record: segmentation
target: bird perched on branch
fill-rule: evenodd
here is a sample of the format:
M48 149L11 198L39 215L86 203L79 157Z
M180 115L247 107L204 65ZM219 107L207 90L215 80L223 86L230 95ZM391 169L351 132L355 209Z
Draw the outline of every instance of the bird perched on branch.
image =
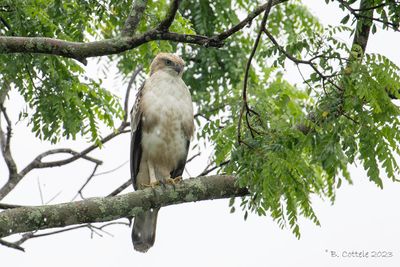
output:
M190 141L194 132L194 119L192 102L190 93L181 76L184 70L184 61L178 56L167 53L160 53L154 59L150 67L150 76L139 90L136 101L131 112L131 158L130 162L131 172L131 177L135 190L142 189L149 186L153 187L161 183L169 183L174 182L181 177L185 166ZM145 252L154 245L155 238L158 208L155 208L137 215L134 220L132 232L132 239L135 251Z

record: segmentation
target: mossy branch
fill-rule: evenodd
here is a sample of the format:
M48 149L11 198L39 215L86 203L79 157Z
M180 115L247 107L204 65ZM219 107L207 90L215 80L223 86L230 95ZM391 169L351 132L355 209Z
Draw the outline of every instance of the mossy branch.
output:
M100 198L92 198L81 201L52 205L24 207L20 207L6 210L0 213L0 238L13 234L57 227L64 227L69 225L109 221L121 218L134 216L143 211L153 208L198 201L235 197L247 195L248 190L237 186L235 176L214 175L188 179L174 186L170 185L156 187L112 197Z

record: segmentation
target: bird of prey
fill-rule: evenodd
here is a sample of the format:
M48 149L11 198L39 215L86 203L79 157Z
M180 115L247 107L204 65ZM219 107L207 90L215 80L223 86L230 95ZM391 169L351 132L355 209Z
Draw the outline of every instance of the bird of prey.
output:
M160 183L172 182L173 178L181 178L185 165L190 141L194 132L194 119L191 95L182 78L184 67L184 61L178 56L167 53L159 53L154 59L150 67L150 75L138 92L136 101L131 112L131 147L130 156L131 177L135 191L150 186L154 186ZM157 216L159 207L139 214L135 217L132 232L132 240L135 251L146 252L154 243L155 239Z

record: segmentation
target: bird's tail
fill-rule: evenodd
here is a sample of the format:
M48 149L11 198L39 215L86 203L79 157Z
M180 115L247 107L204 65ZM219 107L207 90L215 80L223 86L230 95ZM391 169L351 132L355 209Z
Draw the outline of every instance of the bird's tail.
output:
M155 239L156 231L157 217L159 208L148 211L146 211L135 216L132 231L132 240L134 249L140 252L147 252L147 250L153 246Z

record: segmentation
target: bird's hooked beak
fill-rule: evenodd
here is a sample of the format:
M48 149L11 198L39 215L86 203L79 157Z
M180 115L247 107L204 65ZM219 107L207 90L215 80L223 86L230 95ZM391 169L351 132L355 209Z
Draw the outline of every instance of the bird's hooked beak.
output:
M179 65L175 65L174 68L175 71L179 74L182 72L183 68L183 67Z

